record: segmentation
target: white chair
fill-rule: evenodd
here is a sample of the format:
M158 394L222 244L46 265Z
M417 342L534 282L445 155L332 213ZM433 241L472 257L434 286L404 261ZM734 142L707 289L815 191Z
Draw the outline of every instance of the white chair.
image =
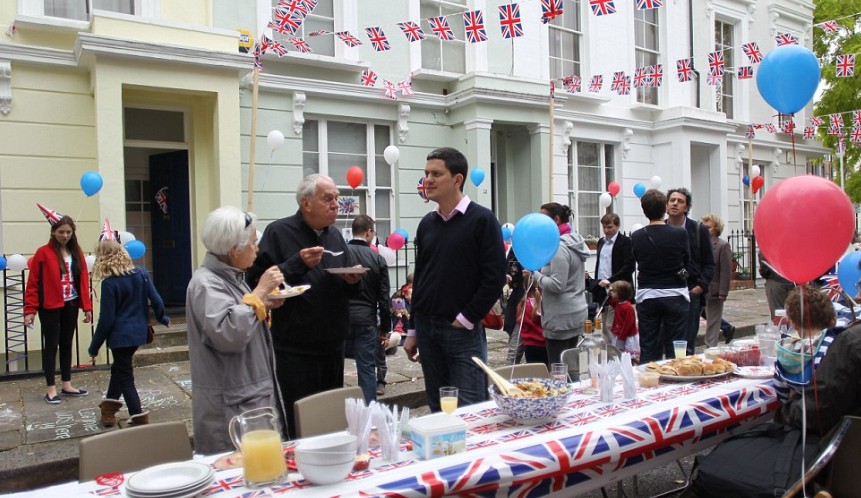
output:
M345 400L349 398L356 398L364 400L361 388L353 386L334 389L305 397L295 402L293 407L296 433L296 437L300 438L339 431L347 428L345 409Z
M520 378L549 378L551 377L547 366L543 363L525 363L527 364L509 365L495 368L493 370L505 379Z

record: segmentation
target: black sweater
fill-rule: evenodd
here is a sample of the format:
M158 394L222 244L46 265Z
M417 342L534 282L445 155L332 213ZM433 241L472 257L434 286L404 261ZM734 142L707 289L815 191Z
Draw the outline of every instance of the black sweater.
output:
M678 276L678 271L685 267L689 257L687 231L664 224L647 226L633 232L631 236L634 256L638 267L638 287L643 289L687 288L686 281Z

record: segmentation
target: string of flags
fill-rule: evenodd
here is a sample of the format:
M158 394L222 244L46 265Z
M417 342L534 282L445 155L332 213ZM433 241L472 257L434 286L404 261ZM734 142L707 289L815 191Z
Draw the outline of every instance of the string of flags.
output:
M809 118L809 126L805 126L801 133L803 138L808 140L815 139L817 129L827 127L826 133L837 137L837 152L845 152L846 141L861 145L861 109L830 114L826 116L816 116ZM752 123L747 126L745 137L749 139L755 138L757 129L762 129L770 133L777 133L777 128L773 124L765 123ZM780 131L791 135L796 133L796 125L790 116L782 124ZM843 114L851 114L851 126L845 125Z

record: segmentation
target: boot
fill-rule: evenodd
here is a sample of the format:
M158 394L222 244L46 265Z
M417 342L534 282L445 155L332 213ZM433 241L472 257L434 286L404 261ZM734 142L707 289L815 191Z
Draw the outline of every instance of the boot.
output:
M144 412L131 416L126 423L126 427L134 427L149 424L149 411L144 411Z
M104 427L113 427L116 423L116 413L125 405L121 401L109 399L106 399L101 402L99 406L101 410L101 422Z

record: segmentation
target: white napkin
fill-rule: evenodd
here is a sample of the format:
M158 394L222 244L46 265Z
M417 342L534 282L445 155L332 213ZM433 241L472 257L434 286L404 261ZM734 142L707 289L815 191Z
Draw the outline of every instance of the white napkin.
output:
M634 373L632 361L630 353L626 352L622 352L620 359L620 374L622 379L624 399L637 399L637 394L634 378Z

